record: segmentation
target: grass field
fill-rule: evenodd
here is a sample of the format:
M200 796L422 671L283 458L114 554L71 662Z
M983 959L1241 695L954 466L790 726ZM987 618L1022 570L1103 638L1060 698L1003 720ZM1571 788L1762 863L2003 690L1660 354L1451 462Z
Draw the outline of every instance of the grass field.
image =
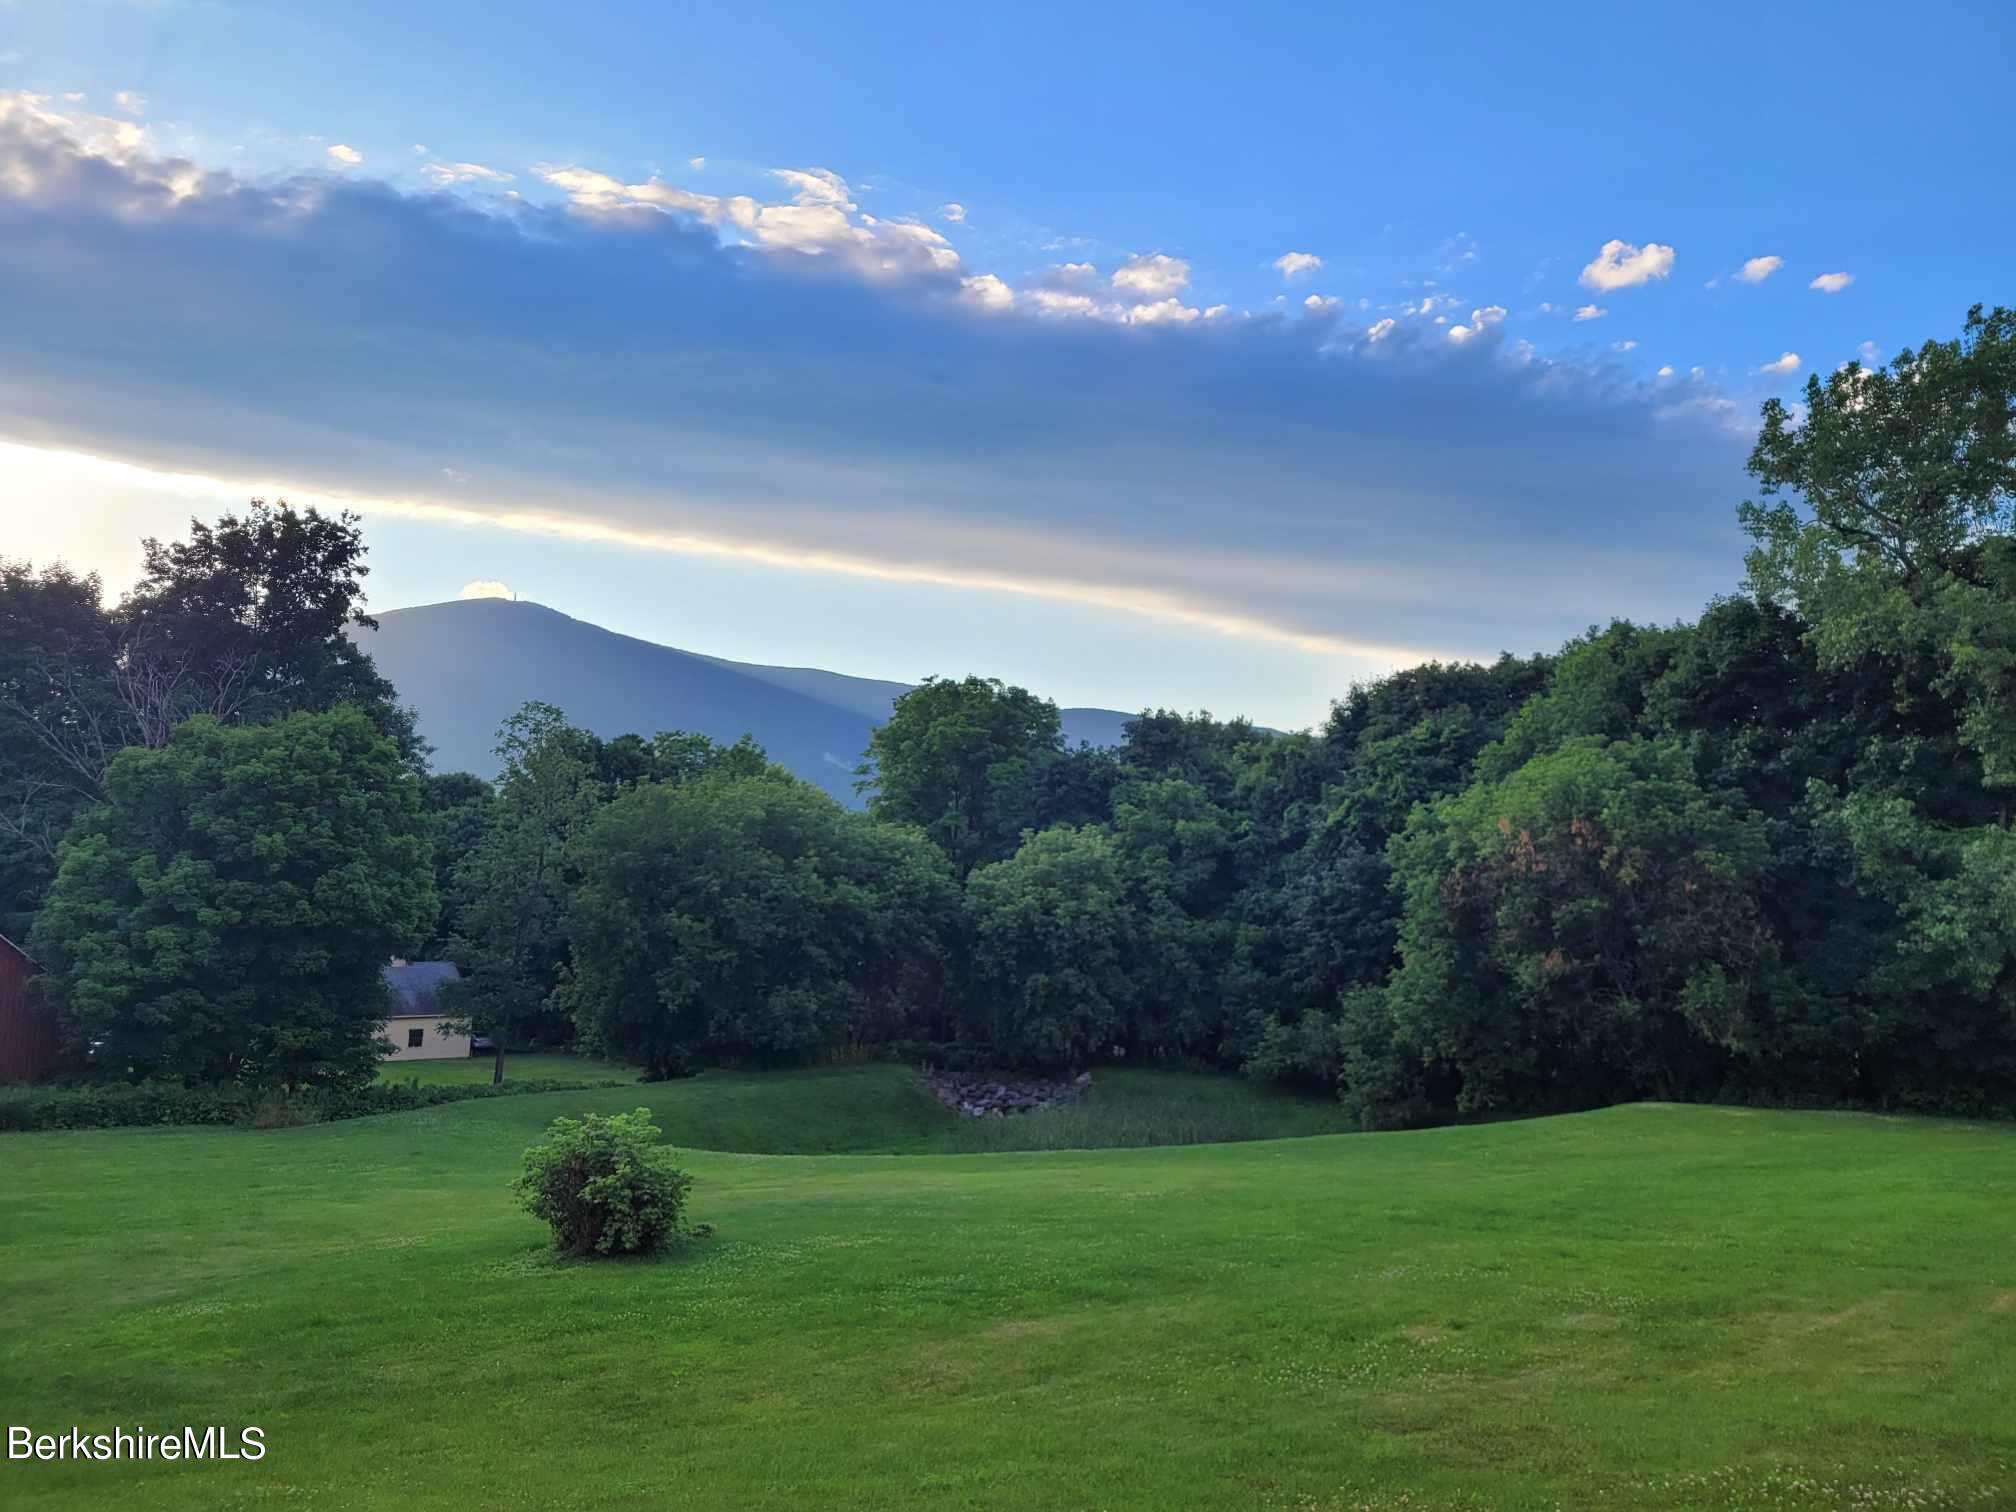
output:
M1458 1129L1164 1148L949 1155L913 1153L968 1137L898 1069L870 1067L514 1097L273 1133L155 1130L6 1136L0 1145L0 1391L7 1422L54 1430L259 1424L270 1448L260 1464L0 1463L0 1506L86 1506L1064 1508L1992 1508L2016 1504L2016 1130L1963 1123L1656 1106ZM718 1232L656 1262L558 1264L504 1189L525 1143L555 1113L650 1105L698 1177L695 1214ZM1112 1104L1154 1101L1151 1075ZM1210 1100L1173 1082L1174 1102Z
M507 1080L559 1079L636 1081L638 1068L569 1054L533 1053L507 1056ZM376 1075L380 1082L402 1083L411 1080L427 1085L491 1082L495 1068L491 1056L485 1055L434 1060L381 1061Z

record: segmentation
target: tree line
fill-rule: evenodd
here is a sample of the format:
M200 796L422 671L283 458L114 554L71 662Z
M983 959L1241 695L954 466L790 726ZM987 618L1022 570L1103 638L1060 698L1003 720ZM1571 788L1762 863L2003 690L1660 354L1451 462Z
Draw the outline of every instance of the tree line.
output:
M527 706L501 732L497 781L430 772L411 721L350 641L363 554L354 521L257 507L173 548L149 543L147 577L115 610L62 569L0 573L0 761L11 829L0 911L24 916L76 1048L109 1075L328 1081L369 1074L378 1017L375 967L395 951L449 955L469 978L456 1009L504 1045L573 1041L672 1077L721 1062L780 1063L848 1051L1044 1067L1111 1058L1213 1067L1334 1089L1369 1127L1659 1096L1982 1111L2016 1108L2016 519L2016 312L1974 310L1959 337L1810 380L1798 407L1767 402L1753 453L1746 584L1687 624L1597 626L1552 654L1417 667L1349 690L1318 729L1282 736L1201 713L1143 712L1116 749L1065 748L1054 703L988 678L932 679L898 700L859 769L865 811L849 811L742 744L677 733L600 739L545 705Z

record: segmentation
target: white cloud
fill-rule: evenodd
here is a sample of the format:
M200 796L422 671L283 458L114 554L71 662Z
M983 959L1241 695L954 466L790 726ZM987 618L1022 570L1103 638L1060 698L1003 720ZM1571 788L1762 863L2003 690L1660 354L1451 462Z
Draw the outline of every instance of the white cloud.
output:
M1096 316L1109 311L1110 307L1103 306L1096 300L1084 294L1048 289L1028 290L1027 298L1038 312L1047 315Z
M1504 307L1495 305L1472 310L1469 324L1459 324L1450 327L1447 334L1450 340L1459 344L1466 342L1483 331L1502 322L1508 313Z
M1015 297L1014 292L1003 280L991 273L962 278L961 287L966 296L984 308L991 310L1005 310L1013 305Z
M1126 312L1129 323L1166 324L1187 324L1199 319L1201 312L1198 308L1185 306L1173 296L1155 302L1134 305Z
M146 108L146 97L140 93L122 89L114 94L113 99L117 109L134 116L142 115Z
M1881 365L1880 353L1876 343L1872 340L1866 340L1858 344L1857 350L1859 358L1865 368L1873 368Z
M1322 257L1312 253L1291 251L1276 259L1273 264L1287 280L1322 268L1324 264Z
M1675 374L1675 370L1671 364L1664 364L1657 371L1657 376L1661 378L1672 378Z
M688 158L688 166L697 171L705 170L707 163L707 158L703 155L697 155Z
M1734 276L1737 280L1755 285L1762 282L1783 267L1783 258L1774 254L1748 258Z
M1828 272L1815 277L1809 285L1809 289L1835 295L1850 286L1855 280L1854 275L1847 272Z
M1575 322L1584 322L1604 318L1608 312L1606 308L1592 304L1577 308L1572 317Z
M414 154L424 156L429 155L430 149L424 144L416 144L412 145L411 150Z
M1635 339L1626 339L1613 343L1612 349L1620 353L1627 353L1637 348L1639 344Z
M828 169L772 169L770 174L792 188L794 202L801 206L834 206L844 210L854 210L851 190L845 181Z
M1207 307L1203 311L1203 317L1207 320L1214 320L1226 314L1229 307L1223 303Z
M483 182L508 183L513 181L513 175L481 164L462 162L434 162L426 165L423 171L437 184L446 185L465 182Z
M1801 358L1796 352L1786 351L1777 359L1760 367L1758 371L1762 374L1773 375L1787 375L1798 371L1801 365Z
M1383 341L1390 337L1396 327L1395 319L1386 316L1368 327L1365 334L1367 342L1375 344Z
M1159 300L1175 294L1188 284L1190 273L1189 262L1158 253L1133 258L1116 270L1111 279L1113 289L1142 300Z
M1306 297L1303 302L1306 309L1313 311L1324 311L1336 308L1340 302L1336 297L1319 295L1312 293Z
M638 207L691 215L712 226L743 233L760 246L812 255L836 254L872 272L912 271L950 273L960 266L958 254L938 231L914 222L883 220L857 212L844 180L824 169L773 170L773 176L792 187L792 204L762 204L748 196L721 197L687 190L655 180L630 185L599 171L573 166L537 168L544 181L566 192L577 211L596 217L634 213Z
M1648 242L1643 248L1614 238L1604 244L1595 258L1583 268L1579 279L1584 286L1599 292L1608 292L1640 285L1669 275L1675 260L1675 252L1671 246Z
M327 156L334 162L343 167L353 167L362 163L363 155L355 149L345 144L337 144L327 148Z
M482 580L478 579L465 584L456 595L459 600L484 599L510 599L516 596L506 583L498 580Z
M118 164L137 177L169 186L178 199L191 192L204 176L190 164L147 158L149 144L146 129L135 122L103 116L68 116L44 110L48 97L19 92L0 91L0 131L62 140L77 154ZM33 192L38 183L37 171L18 156L11 162L0 162L0 191Z
M939 207L938 215L946 221L957 224L965 221L967 212L963 204L958 202L949 202Z

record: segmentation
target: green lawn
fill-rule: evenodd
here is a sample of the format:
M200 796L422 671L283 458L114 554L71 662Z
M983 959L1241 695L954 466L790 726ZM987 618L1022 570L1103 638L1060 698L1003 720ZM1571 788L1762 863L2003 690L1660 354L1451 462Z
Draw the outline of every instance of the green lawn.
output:
M578 1081L612 1079L635 1081L640 1073L636 1067L563 1053L532 1053L507 1056L507 1080L565 1079ZM384 1061L378 1065L377 1077L380 1082L402 1083L413 1079L424 1085L491 1082L494 1070L494 1061L489 1055L434 1060Z
M2016 1129L1963 1123L1646 1105L1562 1118L1420 1132L1161 1148L978 1154L745 1154L728 1149L919 1150L968 1137L897 1068L868 1067L506 1098L273 1133L138 1130L0 1137L0 1394L7 1422L43 1429L257 1423L271 1447L259 1464L0 1464L0 1506L65 1507L1204 1508L2011 1507L2016 1486ZM558 1264L504 1189L525 1143L556 1112L650 1105L698 1177L696 1212L719 1232L658 1262ZM1154 1080L1135 1072L1110 1102L1152 1101Z

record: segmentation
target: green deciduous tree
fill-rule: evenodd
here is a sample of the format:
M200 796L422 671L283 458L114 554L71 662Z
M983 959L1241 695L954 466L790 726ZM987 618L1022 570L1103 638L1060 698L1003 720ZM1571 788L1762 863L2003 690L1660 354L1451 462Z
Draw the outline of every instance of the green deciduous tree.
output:
M411 949L432 927L435 901L416 779L396 748L361 712L292 715L265 726L231 728L202 716L179 726L162 749L126 749L107 767L104 799L82 815L61 848L61 867L32 939L72 1047L112 1074L268 1086L344 1085L370 1078L388 1003L379 972L390 956Z
M1962 705L1965 735L1980 753L1991 785L2016 785L2016 454L2016 311L1975 307L1955 341L1931 341L1873 369L1853 362L1825 379L1809 377L1801 414L1774 398L1763 407L1763 427L1748 465L1768 503L1745 502L1742 521L1756 542L1746 562L1758 594L1797 605L1825 665L1848 665L1874 651L1908 668L1919 654L1929 654L1935 665L1934 692Z
M87 731L114 722L115 636L101 602L101 583L95 575L77 575L58 562L38 573L26 562L0 561L0 933L23 938L55 872L57 846L79 809L98 795L105 756Z
M1696 783L1687 751L1676 742L1572 737L1504 778L1419 810L1391 847L1395 876L1405 895L1400 966L1383 995L1394 1052L1418 1063L1425 1093L1463 1110L1562 1105L1649 1094L1670 1096L1717 1085L1726 1061L1755 1047L1750 991L1775 954L1757 897L1767 861L1762 822L1735 796L1705 791Z
M935 998L942 974L941 945L956 907L956 893L945 858L916 832L844 810L826 795L773 766L755 777L717 771L687 783L649 783L624 791L598 814L579 845L580 883L568 913L571 956L567 994L584 1035L610 1053L639 1060L654 1077L685 1074L722 1058L790 1059L868 1038L890 1038L904 1031L914 1004Z
M1113 1045L1129 1021L1137 988L1131 969L1139 954L1138 918L1126 899L1121 859L1112 837L1097 827L1058 827L1032 835L1012 856L976 870L967 883L967 910L972 933L969 1032L1006 1061L1054 1067L1080 1061Z
M395 692L349 632L376 625L363 611L366 551L358 517L347 512L332 516L254 499L243 514L226 514L213 526L192 518L186 541L145 540L143 577L117 610L125 656L156 668L155 676L188 676L206 711L228 722L261 722L290 712L352 706L364 711L411 756L419 751L410 715L399 707Z
M493 1083L505 1080L507 1047L515 1034L542 1009L554 985L553 972L563 951L561 927L569 889L569 849L593 813L602 793L593 758L593 738L569 725L560 709L533 701L505 721L495 748L503 766L483 822L480 842L455 866L451 902L455 929L447 947L465 979L449 992L451 1013L493 1041Z
M362 612L365 549L356 517L254 502L243 515L227 514L214 526L193 520L186 542L146 541L143 579L116 607L102 605L100 582L52 563L37 574L27 563L0 563L0 841L0 916L20 929L37 906L53 870L55 844L80 805L100 795L106 768L125 747L159 748L182 721L202 713L234 726L345 706L362 709L417 766L420 748L411 719L349 632L372 623Z
M1023 830L1036 824L1039 774L1061 751L1060 719L1055 703L993 679L970 677L960 681L932 678L897 699L890 719L873 732L858 785L875 817L918 827L945 852L962 878L976 866L1012 853Z

